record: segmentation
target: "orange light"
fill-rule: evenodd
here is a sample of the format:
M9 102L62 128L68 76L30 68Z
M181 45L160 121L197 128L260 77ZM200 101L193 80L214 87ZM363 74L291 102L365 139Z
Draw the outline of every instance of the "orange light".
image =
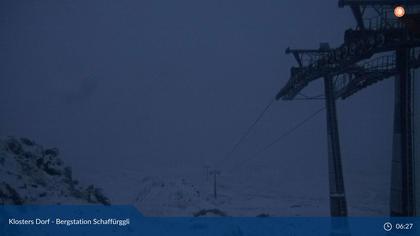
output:
M405 10L403 6L396 6L394 9L394 15L399 18L403 17L405 14Z

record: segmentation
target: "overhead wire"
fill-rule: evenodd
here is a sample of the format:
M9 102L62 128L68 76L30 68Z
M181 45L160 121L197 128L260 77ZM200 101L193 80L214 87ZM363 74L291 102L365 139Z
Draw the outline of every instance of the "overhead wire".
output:
M227 161L239 147L248 136L254 128L273 104L275 100L275 97L271 98L268 103L253 122L247 129L245 132L238 140L234 145L230 151L225 154L225 155L217 165L218 167L223 163Z
M228 172L238 169L248 162L256 158L274 145L293 133L295 131L314 118L322 111L326 109L323 107L319 109L312 113L304 119L291 128L287 130L274 140L267 145L262 148L258 151L252 156L250 158L246 159L242 162L229 170Z

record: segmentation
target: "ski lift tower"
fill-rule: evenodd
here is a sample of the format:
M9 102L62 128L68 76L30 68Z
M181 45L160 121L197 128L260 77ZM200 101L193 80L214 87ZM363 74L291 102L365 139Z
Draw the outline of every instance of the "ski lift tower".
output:
M393 216L412 216L416 215L415 174L415 162L413 136L414 132L413 127L413 84L410 67L410 56L414 52L415 48L420 46L420 36L418 30L420 9L420 1L416 0L379 0L375 1L345 0L339 0L339 7L348 6L350 7L357 22L357 29L348 31L347 39L350 41L362 39L368 39L372 33L381 37L385 46L382 51L385 52L390 51L395 53L397 73L395 77L395 89L394 118L393 141L392 166L391 180L390 213ZM367 11L375 12L376 17L367 18Z
M305 99L325 99L327 111L327 125L330 195L330 210L332 216L347 216L347 210L341 162L335 103L336 98L346 98L366 87L387 78L396 77L395 95L394 140L391 209L391 215L410 216L414 214L414 177L412 147L411 90L410 69L419 67L419 52L412 49L420 46L420 36L414 25L418 25L418 11L419 1L375 1L343 0L339 2L340 7L350 6L357 23L357 28L346 30L344 43L339 47L332 49L326 44L321 44L321 48L314 50L295 50L287 49L285 53L292 53L299 66L292 67L290 79L277 95L277 99L290 100L297 99L301 96ZM324 97L317 96L313 97L304 95L301 92L309 83L320 78L324 78ZM401 7L405 12L401 15L393 14L397 6ZM391 51L395 55L381 56L377 55ZM369 12L374 14L367 21L366 17Z
M282 98L285 100L292 100L298 95L303 97L299 99L325 99L327 119L328 158L330 210L331 216L347 216L347 207L342 169L340 148L335 99L334 88L334 74L330 73L330 69L326 67L322 70L320 64L315 65L316 62L321 60L327 56L332 51L327 43L322 43L319 49L292 49L288 48L286 51L287 54L292 54L298 63L298 67L292 67L291 72L291 78L284 88L280 92L277 96L277 99ZM324 96L315 96L309 97L299 93L309 82L319 78L324 78Z

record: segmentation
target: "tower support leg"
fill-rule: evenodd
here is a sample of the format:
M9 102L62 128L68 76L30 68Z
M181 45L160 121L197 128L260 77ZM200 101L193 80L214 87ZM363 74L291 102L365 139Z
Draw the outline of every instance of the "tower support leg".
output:
M344 185L343 173L342 168L340 148L338 126L337 122L336 101L334 92L334 88L332 76L324 78L325 95L327 118L327 128L328 150L328 158L329 180L330 202L330 208L331 216L338 217L347 216L347 208Z
M409 54L410 50L407 48L401 48L396 51L396 65L399 72L395 79L395 93L394 116L393 145L392 163L390 212L392 216L415 216L414 178L413 133L412 127L413 123L412 116L412 83L408 64L409 60Z

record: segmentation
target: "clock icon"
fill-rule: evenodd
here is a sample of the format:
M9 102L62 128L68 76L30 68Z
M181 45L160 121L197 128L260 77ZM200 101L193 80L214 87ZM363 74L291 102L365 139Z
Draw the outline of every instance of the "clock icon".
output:
M384 230L388 232L392 230L393 227L391 223L390 222L386 222L383 226Z

